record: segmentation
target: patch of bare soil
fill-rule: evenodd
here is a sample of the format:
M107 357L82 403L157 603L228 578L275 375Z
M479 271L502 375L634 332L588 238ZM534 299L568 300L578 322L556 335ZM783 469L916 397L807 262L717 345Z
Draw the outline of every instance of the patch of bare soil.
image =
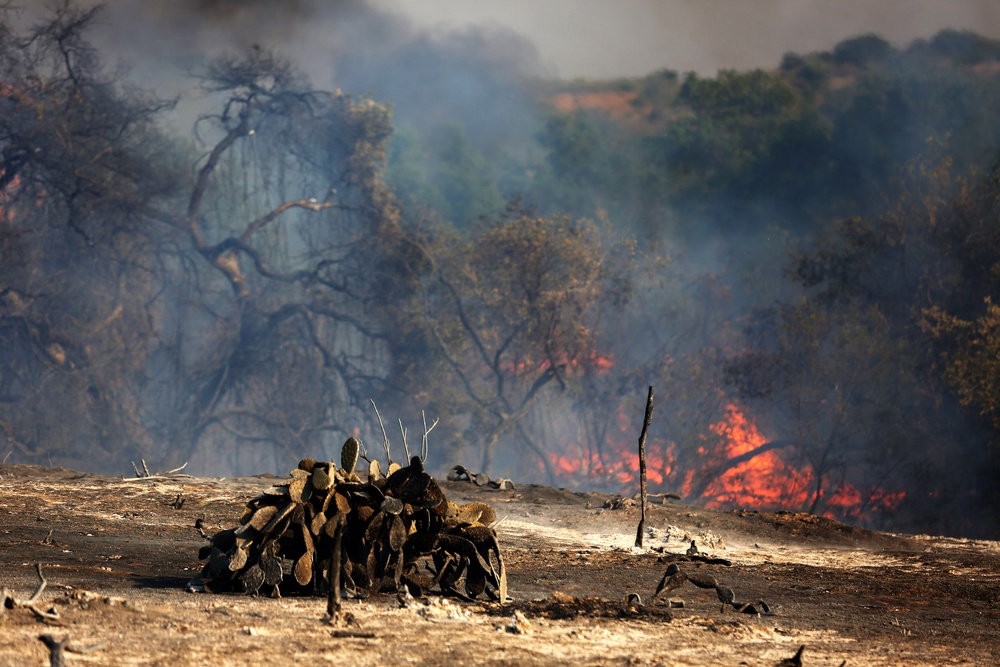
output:
M551 97L550 102L554 108L562 112L570 112L582 109L599 111L616 120L631 122L640 121L647 117L652 109L649 104L639 105L636 102L638 95L635 91L618 91L609 90L601 91L573 93L567 92L559 93Z
M606 509L607 496L531 486L499 492L467 483L440 483L449 499L462 503L477 500L492 503L499 518L496 528L507 563L511 601L505 605L440 597L402 601L390 593L344 602L344 618L334 627L324 621L326 599L313 597L270 598L186 592L185 584L202 566L196 555L204 542L193 526L202 517L207 532L233 526L246 502L273 484L278 478L124 480L40 467L1 465L0 470L0 584L9 600L26 602L38 588L37 563L48 583L33 607L58 618L43 618L28 606L9 603L0 617L0 665L49 665L50 651L37 637L47 634L87 653L66 652L65 665L231 665L322 664L727 665L778 665L804 645L801 665L992 665L1000 636L1000 543L875 533L804 514L714 511L674 502L650 507L643 549L633 547L639 508ZM741 613L719 601L724 593L688 583L649 603L671 560L693 582L718 582L718 591L731 590L738 602L765 601L770 614ZM693 539L699 552L732 564L685 557Z

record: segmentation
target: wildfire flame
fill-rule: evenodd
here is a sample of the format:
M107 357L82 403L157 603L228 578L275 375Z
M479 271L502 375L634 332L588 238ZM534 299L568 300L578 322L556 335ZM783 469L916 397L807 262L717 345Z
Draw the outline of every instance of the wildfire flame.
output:
M727 470L708 486L701 496L707 499L706 506L716 508L732 506L773 509L801 507L808 501L813 476L809 468L797 469L784 462L774 450L767 450ZM763 436L752 421L733 405L726 407L726 419L708 427L721 438L726 459L730 460L748 454L768 444L768 439Z
M761 433L753 420L734 403L725 407L725 418L706 427L711 437L706 437L706 445L697 451L702 461L700 468L682 470L677 461L676 444L654 439L647 443L647 481L652 491L679 491L687 500L699 502L710 508L805 511L814 508L824 516L840 520L863 522L874 512L895 509L905 497L905 492L892 492L876 487L864 491L848 482L834 483L824 478L817 485L817 475L810 465L795 466L782 458L779 448L771 446L771 441ZM562 452L550 454L550 463L560 482L579 487L616 487L623 494L634 494L638 483L638 453L634 438L635 425L620 410L618 428L601 451L593 451L576 443L570 443ZM695 477L713 477L696 498L691 498Z
M802 510L818 506L823 516L836 519L862 521L866 514L874 510L893 510L906 497L904 492L892 492L876 487L864 492L847 481L835 484L823 479L817 485L817 475L809 464L798 468L784 461L775 449L768 449L728 469L707 487L702 496L707 507L741 507L772 510L785 509ZM726 409L726 418L710 427L723 441L728 460L750 453L767 445L769 441L740 409L731 404Z

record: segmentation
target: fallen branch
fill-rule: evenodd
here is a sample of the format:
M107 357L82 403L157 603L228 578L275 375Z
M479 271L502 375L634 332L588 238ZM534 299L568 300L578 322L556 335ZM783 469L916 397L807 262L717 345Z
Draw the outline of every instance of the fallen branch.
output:
M806 645L801 645L795 654L790 658L783 659L778 663L778 667L802 667L802 656Z
M491 479L486 473L476 473L469 470L460 464L454 466L447 475L447 480L452 482L461 481L473 483L477 486L485 486L495 490L516 490L514 483L509 478L503 478Z
M759 615L772 613L770 607L763 601L741 603L737 601L735 593L732 589L722 584L709 572L697 571L690 574L681 571L676 563L671 563L666 570L650 600L650 605L656 604L657 600L688 582L700 588L715 590L723 610L727 605L732 607L736 612Z
M696 540L691 540L690 546L684 554L674 553L665 553L659 558L660 562L672 563L681 562L702 562L708 564L717 564L729 567L733 564L729 559L713 556L700 552L696 544ZM653 549L662 552L662 548L655 548Z
M28 609L39 619L45 621L57 621L61 619L55 607L47 611L40 609L36 604L47 585L47 581L42 573L41 564L37 562L36 567L36 572L40 581L38 587L29 599L22 601L17 599L9 589L3 588L0 592L0 617L1 619L6 609L11 609L20 607Z
M369 639L376 638L377 635L372 631L350 630L333 630L330 635L334 638L354 638Z
M189 478L193 476L180 473L188 466L187 462L177 468L160 473L150 473L145 461L141 459L142 470L141 472L133 461L132 466L136 476L131 478L122 477L121 481L125 482L146 481L165 481L180 478Z

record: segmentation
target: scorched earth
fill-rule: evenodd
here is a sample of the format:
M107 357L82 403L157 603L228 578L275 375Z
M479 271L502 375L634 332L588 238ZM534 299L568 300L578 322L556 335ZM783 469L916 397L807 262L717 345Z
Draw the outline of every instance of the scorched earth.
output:
M133 481L33 466L0 465L0 581L5 602L0 612L0 665L49 665L52 651L39 637L64 645L64 665L375 665L393 667L403 664L571 665L993 665L1000 636L1000 543L877 533L802 514L710 510L673 501L650 507L642 549L633 546L639 508L603 496L529 485L497 491L469 483L439 481L448 499L460 503L484 501L496 508L498 540L507 564L510 600L506 605L434 595L405 601L389 593L344 602L342 618L333 625L325 618L326 600L318 597L261 597L187 592L186 585L202 565L197 553L204 542L193 526L199 517L208 532L234 526L246 502L282 479L271 477L216 479L173 477ZM649 603L671 560L692 580L716 581L742 601L764 601L770 613L741 613L720 603L717 591L686 584ZM703 559L685 557L693 539ZM39 570L47 584L32 604L27 604L39 588Z

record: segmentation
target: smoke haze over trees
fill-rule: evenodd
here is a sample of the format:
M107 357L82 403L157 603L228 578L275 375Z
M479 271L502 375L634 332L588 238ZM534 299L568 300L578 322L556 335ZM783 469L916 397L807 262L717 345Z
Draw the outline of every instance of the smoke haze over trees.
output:
M64 2L45 14L6 12L0 27L0 435L6 460L120 473L141 457L160 469L189 461L194 474L282 473L302 457L332 458L350 434L372 443L381 437L369 400L399 429L437 417L428 466L439 471L457 463L523 481L635 493L634 444L647 385L655 385L659 405L648 443L651 485L697 502L812 511L876 527L983 536L1000 535L1000 292L1000 41L952 29L899 47L872 33L844 40L828 52L789 53L771 69L699 75L663 70L628 79L563 81L548 77L530 43L498 28L430 35L363 2L336 3L327 61L302 63L293 38L319 19L319 5L191 1L95 9ZM154 24L165 29L147 45L156 56L128 71L112 67ZM135 33L108 37L107 25L134 19ZM213 24L228 26L226 44L209 40Z

